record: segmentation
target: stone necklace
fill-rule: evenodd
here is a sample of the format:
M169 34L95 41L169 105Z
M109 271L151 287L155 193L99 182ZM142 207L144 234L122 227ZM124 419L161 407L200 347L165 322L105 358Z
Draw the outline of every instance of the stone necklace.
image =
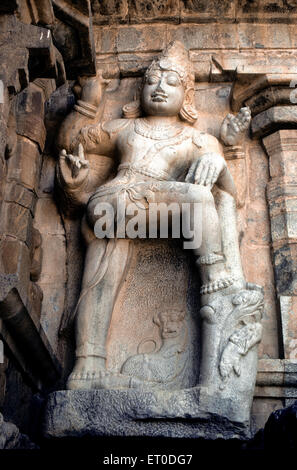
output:
M182 133L184 127L180 124L167 126L162 126L158 125L154 126L148 123L145 118L139 118L135 120L134 128L136 133L144 137L149 138L155 140L168 140L173 138L177 136Z

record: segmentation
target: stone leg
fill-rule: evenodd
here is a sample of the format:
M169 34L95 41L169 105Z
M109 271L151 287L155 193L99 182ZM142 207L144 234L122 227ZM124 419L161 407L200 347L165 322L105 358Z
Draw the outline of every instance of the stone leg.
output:
M94 238L89 245L86 257L82 290L76 314L76 361L74 369L68 380L67 389L89 389L94 388L96 383L96 388L102 388L98 382L105 370L106 352L106 341L114 305L128 262L130 244L128 240L102 239Z
M202 205L202 210L199 217L199 211L191 222L191 227L194 227L194 236L197 240L201 237L201 244L193 250L199 270L202 283L201 292L203 304L207 304L210 298L209 295L221 290L228 290L229 293L235 292L239 289L245 287L245 281L241 269L241 265L239 255L235 261L240 265L235 279L230 275L230 271L226 266L226 256L223 248L220 221L212 193L208 187L182 183L171 183L171 187L176 187L176 191L165 192L161 191L156 193L154 201L158 203L163 202L168 204L178 201L183 210L187 211L186 203ZM234 227L229 227L230 232L236 232L236 219L234 218ZM184 212L183 217L188 216ZM235 251L236 247L232 250Z

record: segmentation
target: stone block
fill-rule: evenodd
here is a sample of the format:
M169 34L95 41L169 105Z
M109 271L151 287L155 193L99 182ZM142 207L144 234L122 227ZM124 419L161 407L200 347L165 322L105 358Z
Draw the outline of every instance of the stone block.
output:
M79 437L86 436L90 437L107 436L142 436L192 438L200 437L213 439L218 438L225 439L232 438L245 439L250 436L247 427L226 418L221 418L199 406L199 387L171 392L165 391L104 390L84 391L58 391L49 395L45 413L43 429L46 438Z
M58 210L57 206L52 198L48 197L39 198L36 205L36 210L34 224L35 228L39 230L42 235L52 236L50 235L64 236L65 232L62 223L60 214Z
M136 53L140 51L143 52L144 48L147 51L154 51L159 52L165 47L166 43L166 28L162 25L158 25L154 25L146 26L123 26L119 27L116 44L117 51L118 53L127 52Z
M274 0L264 0L252 2L245 0L241 0L238 2L237 13L237 17L238 21L251 22L266 22L270 23L275 22L279 23L283 21L284 23L290 22L294 22L296 18L297 14L296 2L292 1Z
M39 280L41 287L43 283L55 285L58 292L57 286L65 285L66 279L66 256L65 237L60 235L51 235L42 233L43 257L42 265L42 269Z
M42 279L38 281L37 285L41 291L43 296L40 320L41 325L50 344L55 354L59 357L61 352L60 347L61 345L59 335L59 329L65 305L65 279L63 284L58 278L56 282L46 283Z
M46 132L44 124L44 101L43 92L39 89L37 87L31 86L18 95L16 107L16 130L17 134L22 135L28 138L39 145L41 151L43 150L45 142Z
M33 450L38 448L38 446L32 442L27 435L21 433L17 426L10 422L4 421L2 414L0 414L0 449L5 450L17 449L19 450L24 449L28 450L29 449Z
M294 63L291 67L286 61L283 65L282 57L283 55L278 54L272 62L267 61L267 57L258 54L258 60L254 61L254 52L252 52L249 61L237 64L236 72L237 78L232 89L231 104L232 110L238 112L241 107L250 99L263 90L272 86L281 87L287 87L294 91L294 89L290 87L290 83L297 80L297 69L294 69Z
M0 244L0 300L4 299L13 287L17 286L24 303L26 303L28 291L30 266L31 266L30 253L28 247L20 241L14 240L3 240Z
M113 0L95 0L92 4L93 17L93 21L95 25L107 24L122 23L128 22L129 18L128 13L128 0L123 0L119 1Z
M285 359L297 359L297 296L280 296L279 299L280 314L281 318L282 335L284 355ZM294 377L297 379L297 369Z
M33 228L33 233L31 251L31 258L32 260L30 272L30 276L31 280L35 282L39 279L42 267L42 238L40 232L35 228Z
M22 136L18 136L16 152L9 158L7 165L7 175L8 179L16 180L21 183L26 187L37 192L39 181L39 177L41 162L41 156L37 144Z
M47 155L43 155L43 160L40 178L39 187L40 192L43 193L48 194L53 193L54 189L55 179L56 164L58 162L50 155L45 154Z
M157 22L164 21L169 22L174 22L178 23L180 15L180 9L179 0L145 0L141 1L135 0L129 0L129 16L130 22L135 23Z
M30 209L18 203L14 202L3 202L3 226L2 231L7 235L17 239L27 244L28 248L30 246L32 238L33 218L32 213Z
M213 24L205 25L207 24L200 24L198 25L195 24L191 25L185 25L181 28L173 25L168 25L168 30L167 41L179 40L189 49L203 50L204 49L235 49L238 47L237 26L232 24L221 24L217 25Z
M293 184L296 177L297 179L297 168L296 164L297 150L297 130L293 129L282 129L268 136L263 139L263 143L269 157L270 178L278 178L273 184L273 187L277 187L277 180L279 183L279 187L283 186L283 182L279 180L282 177L286 177L286 184L292 182ZM269 121L274 125L276 119L279 119L278 125L282 126L282 119L290 119L290 115L293 121L297 115L297 107L275 107L260 114L253 119L259 119L263 124L266 119L264 126L267 126ZM263 122L261 116L265 113L268 113L265 118L263 115ZM273 110L270 115L270 110ZM291 185L290 192L292 189ZM287 187L289 190L289 185Z
M36 196L33 192L19 184L17 184L14 182L8 182L5 189L5 201L18 204L26 208L30 211L32 215L34 215L36 202Z
M132 77L142 75L146 72L145 71L151 62L153 55L149 54L150 58L146 55L142 54L131 54L123 53L118 55L118 66L121 76L126 77Z
M266 391L270 388L275 387L275 393L270 389L270 395L275 397L282 396L278 388L291 387L297 393L296 378L297 380L297 360L293 358L291 359L260 359L258 363L257 384L258 389L256 391L257 396L265 396L265 393L261 387L267 387ZM284 305L288 306L291 302L287 302L286 298L282 298L285 299Z
M42 306L43 294L42 290L39 285L34 282L30 282L29 289L28 298L28 302L27 307L30 313L30 317L35 317L35 325L40 319Z
M96 52L98 54L106 54L115 53L117 49L116 50L117 42L117 34L118 30L116 27L108 26L103 26L99 27L94 27L94 37Z
M250 108L252 116L254 116L274 106L279 105L288 105L292 104L291 97L292 92L292 88L286 87L276 87L269 87L257 93L246 101L245 104Z
M283 212L279 207L280 213L278 214L274 214L271 218L271 235L273 242L285 241L291 239L295 241L297 238L297 210L288 212L287 211ZM294 204L296 210L296 198Z
M226 21L230 21L230 22L235 20L236 6L234 1L225 0L218 2L215 0L181 0L181 21L188 22L207 22Z
M292 296L297 295L297 247L296 243L288 243L284 242L279 244L280 245L275 244L273 256L274 262L275 279L277 291L278 295L288 296Z
M281 24L272 24L266 25L260 24L238 23L238 47L241 49L251 49L249 48L262 49L268 48L275 49L288 49L295 48L297 43L293 25Z
M262 112L256 116L252 119L251 128L253 136L256 137L264 136L280 129L287 126L290 127L297 127L297 106L274 106Z
M52 94L56 89L56 83L54 79L38 78L36 79L35 79L33 83L36 87L41 89L43 93L44 100L49 100Z

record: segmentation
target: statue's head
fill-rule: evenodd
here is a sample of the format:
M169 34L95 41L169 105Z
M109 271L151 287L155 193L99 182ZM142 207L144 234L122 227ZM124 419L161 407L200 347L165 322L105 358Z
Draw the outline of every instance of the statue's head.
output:
M180 42L176 41L169 44L167 48L162 52L158 59L154 60L147 70L144 77L144 82L141 97L141 106L145 115L173 116L178 115L184 120L192 124L196 121L198 114L194 104L194 74L188 52Z
M185 313L186 312L174 309L156 314L153 319L154 323L160 327L161 333L162 338L174 338L179 336L181 329L183 325L183 321L185 317Z

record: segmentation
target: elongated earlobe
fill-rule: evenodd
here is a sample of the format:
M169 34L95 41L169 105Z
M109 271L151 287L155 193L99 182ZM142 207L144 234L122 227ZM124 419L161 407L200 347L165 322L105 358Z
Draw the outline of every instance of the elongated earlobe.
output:
M135 100L123 106L122 110L123 116L124 118L131 119L139 117L143 116L142 115L142 110L140 100Z
M193 125L198 118L198 113L195 107L194 102L194 89L195 88L191 87L187 89L186 88L184 101L181 109L179 115L182 120L187 122Z

